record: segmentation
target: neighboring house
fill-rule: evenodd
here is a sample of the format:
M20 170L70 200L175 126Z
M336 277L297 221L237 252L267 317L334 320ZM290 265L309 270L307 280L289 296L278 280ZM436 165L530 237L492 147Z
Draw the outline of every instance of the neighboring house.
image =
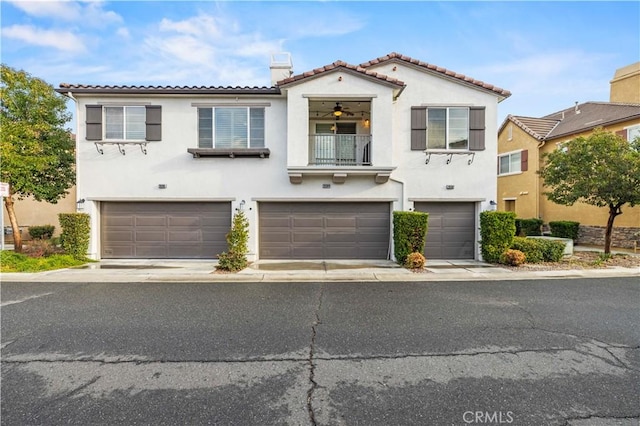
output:
M479 258L478 221L480 211L491 209L496 192L495 164L497 152L497 104L511 94L507 91L452 71L393 53L356 66L341 61L294 76L288 54L272 57L272 87L248 87L106 86L61 84L57 91L77 101L77 177L79 209L91 215L92 232L90 250L92 258L213 258L224 250L233 212L239 209L247 214L250 231L250 259L392 259L392 210L414 210L430 212L426 258Z
M550 202L543 193L543 183L537 172L544 162L543 154L558 149L562 149L562 144L579 136L587 136L597 127L614 132L628 140L640 137L640 104L609 102L588 102L539 118L516 116L509 115L500 127L498 137L498 210L515 211L519 218L540 218L546 223L552 221L567 220L581 222L579 242L585 244L604 244L604 236L608 215L608 207L601 208L578 202L572 206L564 206ZM623 214L615 218L613 237L613 245L619 247L633 247L640 231L640 206L631 207L627 205L622 208Z

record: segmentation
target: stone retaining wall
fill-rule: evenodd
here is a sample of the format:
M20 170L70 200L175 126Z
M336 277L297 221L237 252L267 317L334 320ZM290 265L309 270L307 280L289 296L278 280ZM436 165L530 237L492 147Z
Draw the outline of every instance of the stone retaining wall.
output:
M634 241L640 246L640 228L636 227L614 227L612 235L612 247L627 248L634 249ZM579 244L600 245L604 245L606 226L588 226L580 225L577 243Z

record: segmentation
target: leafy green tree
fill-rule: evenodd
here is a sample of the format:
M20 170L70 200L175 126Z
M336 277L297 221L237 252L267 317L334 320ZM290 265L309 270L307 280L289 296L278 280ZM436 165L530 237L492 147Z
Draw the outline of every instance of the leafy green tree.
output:
M562 149L556 150L545 155L546 162L539 172L549 190L544 194L554 203L571 206L576 202L581 202L599 207L608 207L609 215L606 228L604 253L609 254L611 249L611 237L615 218L622 213L622 207L626 204L633 206L640 203L640 137L630 142L615 134L598 128L588 137L579 137L566 143Z
M55 203L66 194L75 182L75 145L69 130L63 127L72 117L67 111L65 98L54 91L53 87L40 79L2 64L0 72L0 156L2 163L0 171L0 180L10 184L10 195L4 200L13 232L15 251L20 252L23 248L14 206L15 201L31 196L37 201Z

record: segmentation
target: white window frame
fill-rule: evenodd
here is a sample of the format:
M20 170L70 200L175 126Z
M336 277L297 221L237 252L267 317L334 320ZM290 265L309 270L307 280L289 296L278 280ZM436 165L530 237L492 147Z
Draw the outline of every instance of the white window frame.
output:
M470 140L469 122L470 118L469 107L453 106L441 106L436 107L427 107L426 117L427 125L426 137L427 139L426 145L427 147L427 151L449 151L456 152L469 150L469 138ZM466 146L459 148L450 148L450 110L466 110ZM429 129L430 125L429 118L429 112L436 110L445 110L445 148L435 148L429 146Z
M196 120L197 118L197 144L199 148L201 148L200 143L201 139L200 118L200 110L211 110L211 135L207 135L212 139L212 148L220 148L216 146L216 110L225 109L245 110L247 115L246 134L246 146L242 147L223 147L219 149L229 149L234 150L256 148L266 148L266 109L262 106L244 106L240 107L232 106L225 106L219 105L217 106L198 106ZM252 139L251 130L251 109L257 109L262 110L263 118L263 125L261 143L257 146L252 146L251 143Z
M640 137L640 124L636 125L630 126L629 127L625 127L625 130L627 130L627 141L632 142L636 137Z
M103 140L110 141L146 141L146 105L104 105L102 109L103 111ZM142 138L127 138L127 111L131 111L133 108L142 109ZM107 135L109 122L108 118L107 109L122 109L122 137L118 138L108 137Z
M521 157L523 150L510 151L512 152L503 153L498 155L498 176L514 175L523 173L521 169L522 165L522 157ZM501 159L506 157L508 158L509 170L510 171L502 173L501 163ZM516 155L518 153L517 170L512 170L511 165L512 165L512 161L511 157Z

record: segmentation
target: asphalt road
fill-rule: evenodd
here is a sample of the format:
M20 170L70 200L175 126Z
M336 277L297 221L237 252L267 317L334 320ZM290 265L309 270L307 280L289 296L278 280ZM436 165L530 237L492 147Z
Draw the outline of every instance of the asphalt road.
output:
M640 412L640 283L637 278L607 278L528 281L373 283L235 283L231 284L149 283L3 283L1 290L2 365L1 425L320 425L451 425L484 424L597 426L604 425L637 425Z

